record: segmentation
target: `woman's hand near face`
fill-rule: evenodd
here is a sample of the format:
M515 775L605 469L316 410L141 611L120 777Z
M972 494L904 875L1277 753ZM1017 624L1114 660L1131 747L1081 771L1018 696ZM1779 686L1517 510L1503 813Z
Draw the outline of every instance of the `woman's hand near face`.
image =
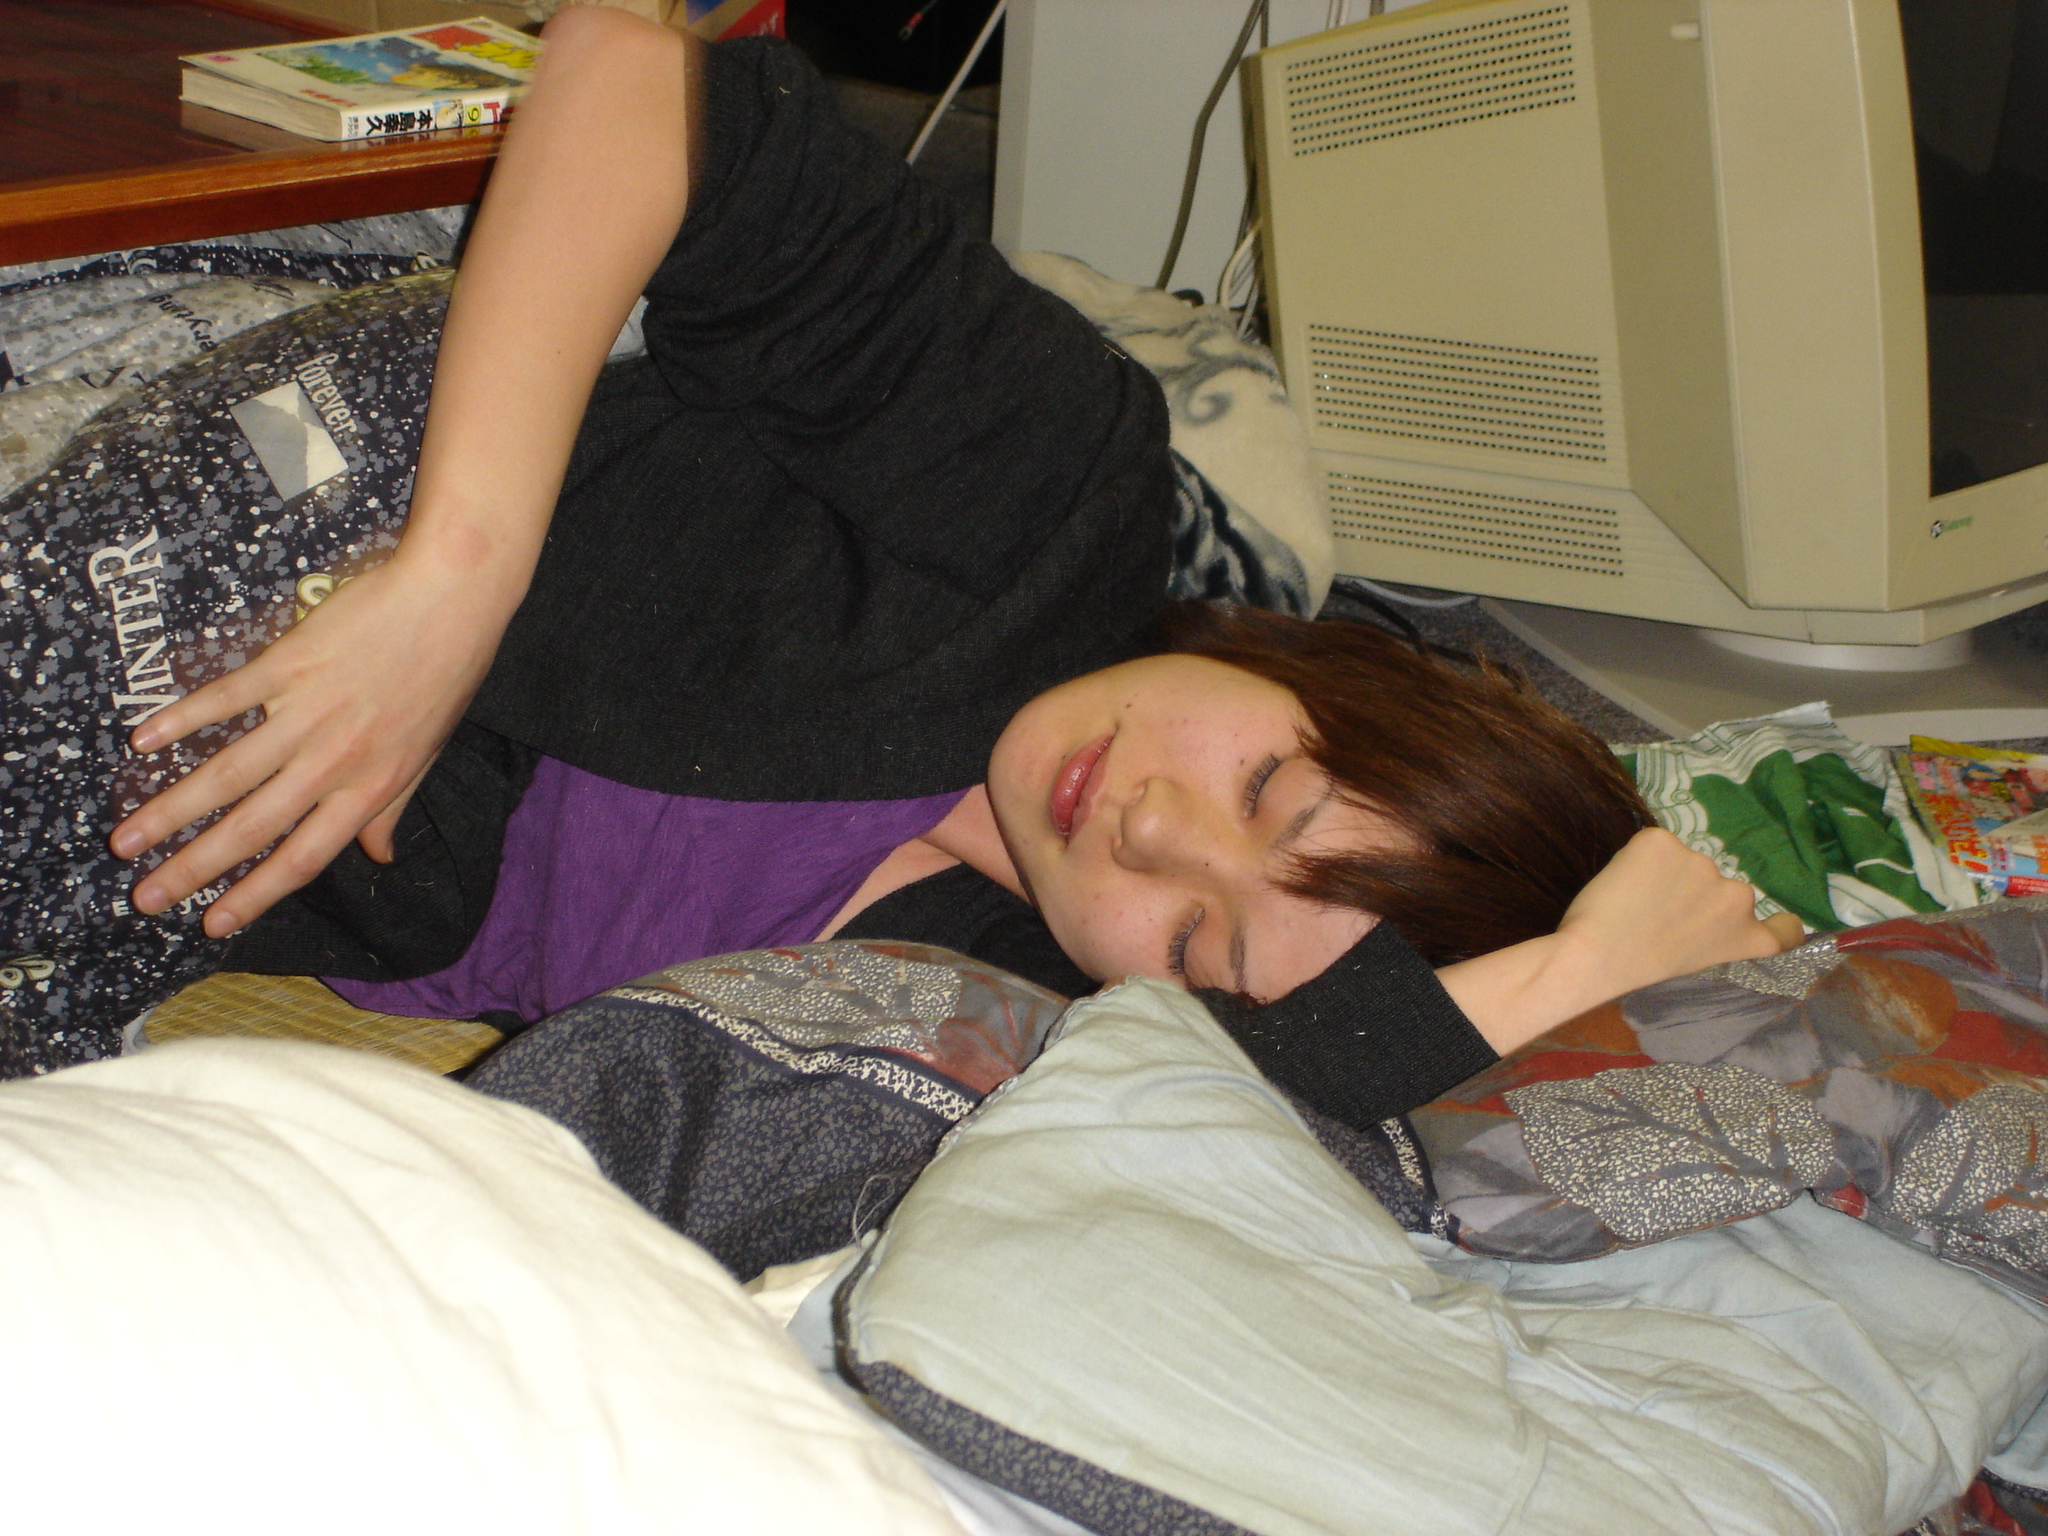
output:
M111 835L115 852L131 858L215 809L234 809L139 883L134 906L148 913L170 906L286 837L266 859L207 910L206 932L230 934L317 873L352 839L387 861L398 816L479 685L532 576L586 401L613 338L674 237L687 206L696 45L675 31L603 6L573 6L548 25L544 61L508 133L469 241L446 319L406 531L387 563L349 583L252 662L157 713L133 733L135 750L148 753L260 705L265 721L127 818Z
M1746 883L1723 876L1711 860L1659 828L1640 831L1570 905L1556 933L1439 970L1439 978L1490 1044L1504 1054L1571 1017L1632 990L1728 961L1769 956L1803 941L1804 929L1789 913L1758 921L1753 912L1755 893Z
M1710 857L1689 848L1667 830L1651 829L1638 833L1569 906L1555 937L1571 951L1567 964L1602 1001L1639 987L1732 960L1765 957L1802 942L1805 933L1797 918L1786 912L1759 921L1754 915L1755 892L1748 884L1722 875Z

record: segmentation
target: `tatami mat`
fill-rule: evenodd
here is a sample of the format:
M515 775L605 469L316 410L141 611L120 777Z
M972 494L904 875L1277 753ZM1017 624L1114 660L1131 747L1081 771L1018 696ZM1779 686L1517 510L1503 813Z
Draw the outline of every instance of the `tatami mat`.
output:
M151 1044L184 1038L251 1036L312 1041L385 1055L443 1074L470 1064L505 1038L498 1030L478 1022L430 1020L387 1015L356 1009L314 978L220 973L198 982L157 1008L144 1026Z

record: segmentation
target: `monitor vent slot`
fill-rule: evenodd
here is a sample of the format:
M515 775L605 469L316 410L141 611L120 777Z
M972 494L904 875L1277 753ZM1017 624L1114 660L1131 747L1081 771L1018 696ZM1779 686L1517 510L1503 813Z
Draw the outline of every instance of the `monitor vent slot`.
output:
M1352 540L1453 555L1478 556L1606 576L1624 575L1624 550L1619 513L1602 507L1440 487L1332 470L1325 480L1335 532Z
M1334 49L1286 65L1284 83L1290 148L1297 157L1372 141L1561 104L1576 97L1573 25L1569 5L1554 5L1488 21Z
M1470 447L1598 462L1608 459L1606 409L1599 358L1595 356L1534 350L1311 323L1307 339L1314 416L1320 426Z

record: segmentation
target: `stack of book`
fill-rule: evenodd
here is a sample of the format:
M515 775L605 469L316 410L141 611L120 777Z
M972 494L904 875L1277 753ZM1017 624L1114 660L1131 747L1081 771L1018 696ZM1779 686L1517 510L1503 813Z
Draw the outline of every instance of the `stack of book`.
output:
M182 99L314 138L333 141L496 124L508 114L534 70L540 46L537 39L480 16L456 21L341 38L184 56Z

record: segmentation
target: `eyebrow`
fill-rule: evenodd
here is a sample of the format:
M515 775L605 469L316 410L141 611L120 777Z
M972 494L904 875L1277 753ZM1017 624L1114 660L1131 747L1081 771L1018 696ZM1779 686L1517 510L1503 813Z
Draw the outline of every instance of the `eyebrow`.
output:
M1284 852L1302 837L1313 820L1334 796L1334 788L1326 783L1322 794L1296 814L1276 836L1270 846L1271 851L1278 853ZM1228 950L1228 955L1236 990L1241 995L1249 995L1245 931L1241 921L1233 931Z

